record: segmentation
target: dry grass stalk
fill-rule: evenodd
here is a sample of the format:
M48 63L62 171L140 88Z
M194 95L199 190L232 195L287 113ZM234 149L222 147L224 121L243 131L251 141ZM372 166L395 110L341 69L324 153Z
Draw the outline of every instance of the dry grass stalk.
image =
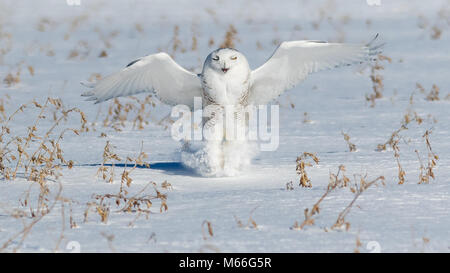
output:
M381 151L386 150L387 145L391 147L394 153L394 157L396 161L398 168L398 184L404 184L405 180L406 173L402 166L400 162L400 152L399 143L402 138L399 133L408 129L407 127L413 120L420 126L424 121L424 119L418 115L414 110L408 109L407 113L404 115L401 127L392 133L390 139L383 144L378 144L376 150ZM415 151L419 160L420 168L419 179L419 183L428 183L430 177L434 177L433 169L436 165L439 158L433 151L429 140L430 130L427 130L423 136L424 137L428 152L428 164L427 168L425 168L421 159L419 153L417 149ZM423 87L419 84L417 84L417 88L418 88L420 92L425 93Z
M356 151L357 149L356 150L356 145L351 142L350 141L350 136L342 131L341 133L344 137L344 139L346 142L349 148L349 151L352 152Z
M416 89L419 90L420 93L425 94L426 92L425 88L419 83L416 83Z
M129 162L134 162L134 163L133 167L129 170L125 167L122 174L121 179L121 185L127 184L127 187L130 187L132 180L130 176L130 173L134 171L137 167L138 166L145 166L146 168L150 168L150 164L149 164L143 161L149 156L144 152L143 151L143 141L141 144L140 154L135 158L127 157L125 164L126 167ZM171 184L166 181L164 181L162 187L166 189L171 188Z
M191 50L194 51L198 49L198 44L197 39L195 35L196 34L193 34L192 39L192 41Z
M166 181L164 181L163 183L162 181L161 187L166 190L173 190L173 188L171 184L172 183L170 183Z
M400 162L400 149L398 145L400 138L398 134L392 139L392 141L391 146L394 152L394 156L396 160L398 168L398 177L399 181L398 184L403 184L405 181L405 177L406 173L402 167L401 163Z
M207 240L208 238L207 234L210 236L208 237L213 237L214 235L212 225L210 221L204 220L201 227L202 228L202 232L203 240ZM207 233L205 231L205 225L207 228Z
M7 86L8 87L10 87L14 85L19 83L20 81L20 75L21 71L19 70L15 73L11 73L11 72L7 74L3 81Z
M214 41L213 37L211 37L208 42L208 47L212 47L214 45Z
M183 44L179 37L180 27L177 25L175 25L173 31L173 36L169 42L166 46L163 47L166 49L160 48L159 49L160 51L164 51L169 52L169 55L173 58L175 59L176 56L175 56L178 51L182 52L180 53L184 53L186 52L186 48L183 47Z
M436 86L438 85L433 84L432 88L428 95L427 94L426 100L431 101L436 101L440 100L439 95L439 87Z
M339 228L345 225L347 231L350 227L350 223L345 221L345 218L348 214L356 201L360 196L363 192L373 185L376 185L377 182L381 182L384 185L385 178L382 176L380 176L373 180L369 182L366 181L366 177L360 176L360 180L358 185L356 182L354 186L350 187L351 191L354 193L354 197L350 203L345 207L343 211L339 214L337 219L335 223L331 228L332 229Z
M426 96L425 99L428 101L439 101L440 99L439 94L440 90L438 86L435 84L433 84L431 90L427 93L426 89L419 83L416 83L416 88L418 91Z
M125 165L132 164L132 168L128 169L126 166L122 172L119 192L115 194L110 194L94 195L94 202L87 202L87 207L84 214L84 221L87 222L89 211L93 208L95 208L95 212L100 216L102 222L106 223L108 220L110 212L110 205L105 202L111 199L119 209L118 212L133 213L137 213L136 219L129 223L131 225L142 215L146 215L148 219L149 213L154 213L150 210L155 200L160 202L159 212L161 213L168 210L167 199L167 194L162 193L158 188L156 182L150 182L137 193L130 196L129 189L133 180L130 175L138 166L150 167L148 163L144 162L147 157L146 153L143 152L143 144L141 144L141 150L139 154L136 158L127 157ZM111 162L112 159L116 160L120 160L118 156L113 151L108 140L104 150L104 160L98 171L98 172L102 174L102 178L111 183L114 181L113 162L111 165L111 170L106 167L107 162ZM166 181L160 184L163 189L168 190L172 189L171 184ZM153 187L155 194L147 194L146 191L150 185Z
M356 237L355 248L353 252L356 253L360 253L360 252L359 248L362 247L362 244L360 240L359 236Z
M428 152L428 161L426 169L423 164L422 160L417 150L415 150L416 153L420 163L419 184L427 184L430 182L430 178L436 179L433 170L436 166L439 159L438 155L435 154L432 149L429 138L431 131L427 130L423 136L425 140L426 145Z
M116 153L112 152L114 147L109 143L111 142L107 141L103 152L103 160L101 165L98 169L97 171L97 175L101 175L101 178L105 181L109 183L113 183L114 179L114 169L115 165L113 160L119 161L121 160ZM111 165L108 167L109 163Z
M310 118L309 117L308 113L306 112L304 112L303 124L304 123L311 123L312 122Z
M398 168L398 180L399 178L398 184L403 184L405 181L405 177L406 173L402 166L400 162L400 149L398 145L400 141L401 137L399 134L401 131L409 129L405 126L410 122L410 116L405 114L404 119L404 120L400 128L395 131L392 133L390 138L385 143L377 145L377 151L384 151L388 145L391 147L394 152L394 157L396 161ZM416 119L417 123L421 122L421 119Z
M373 93L369 94L371 95L366 95L366 101L371 102L370 108L375 106L375 100L383 97L383 92L384 86L383 81L383 77L380 72L385 69L381 62L384 61L388 61L390 64L392 61L392 59L386 56L380 54L376 60L376 61L371 67L371 71L370 78L372 82L372 87Z
M224 41L220 44L220 48L234 48L235 46L235 42L237 39L236 34L237 36L237 31L235 27L231 24L230 24L228 29L226 33Z
M297 157L296 164L296 171L299 176L300 174L299 184L300 186L305 187L312 187L312 185L308 176L307 175L306 170L307 165L309 167L314 165L306 160L309 158L311 159L315 162L316 166L319 162L319 158L314 154L306 152L304 152L301 156Z
M432 32L430 36L431 38L431 39L435 40L440 39L440 38L442 34L442 29L441 29L437 26L436 25L431 28Z
M102 223L107 223L111 211L111 207L108 201L113 201L118 209L116 212L132 213L138 213L137 217L130 225L141 215L144 215L148 218L150 214L155 213L155 212L151 210L155 201L159 201L160 205L159 214L168 210L167 199L167 194L164 194L159 191L155 182L150 182L137 193L131 196L122 184L118 193L114 194L109 194L93 195L94 201L87 203L87 207L84 213L84 222L87 222L89 213L93 209L99 215ZM154 190L154 194L147 194L146 191L150 185Z
M9 97L9 96L4 97L6 98L0 98L0 123L1 123L5 122L8 117L7 116L5 112L5 103L8 103Z
M150 124L146 119L150 116L150 112L148 109L156 106L156 105L151 94L146 96L143 100L135 97L130 97L132 101L122 104L119 99L114 99L110 106L109 106L107 115L103 121L103 127L112 127L116 131L121 131L123 127L126 127L127 120L132 122L133 129L137 128L137 129L141 130L145 128L144 126Z
M91 49L91 48L87 41L80 40L74 48L70 51L68 56L67 59L71 60L76 59L80 60L84 60L89 56Z
M7 74L3 80L4 84L8 87L11 87L19 83L20 83L21 79L20 79L22 72L22 66L26 63L23 61L16 63L15 67L11 68L10 72ZM34 76L34 70L32 66L28 66L28 68L30 75Z
M418 125L421 125L423 122L424 121L422 117L414 111L410 109L409 108L407 112L404 116L403 126L404 125L408 125L411 121L415 121Z
M238 226L238 227L243 228L252 228L257 229L258 227L257 223L256 222L252 217L252 215L257 208L258 207L256 207L252 209L249 214L249 217L246 224L244 224L235 214L234 217L236 222Z
M324 194L320 198L312 207L312 209L305 208L304 213L304 217L305 217L304 221L300 224L296 221L290 229L295 229L299 230L303 229L306 225L314 225L315 221L313 217L316 213L317 215L320 211L320 205L323 200L333 191L338 188L348 187L347 186L350 180L345 174L345 166L340 164L337 174L330 173L330 180L326 190Z
M48 97L44 104L42 105L35 101L22 105L12 114L5 121L2 125L2 129L0 133L0 173L4 179L10 180L16 178L18 174L30 181L35 181L44 186L46 180L59 178L61 166L66 164L70 169L73 165L73 161L64 158L62 149L60 143L66 133L70 131L77 135L88 130L86 117L83 112L76 108L65 110L61 100ZM9 123L18 114L23 112L29 108L34 108L40 110L33 123L28 127L26 136L14 136L9 127ZM61 128L61 124L65 122L71 113L77 113L80 117L80 127L76 129L72 128ZM53 116L53 123L48 130L40 134L38 129L40 122L49 121L49 116ZM52 106L54 109L53 115L48 114ZM33 151L32 146L38 146Z
M28 223L24 222L24 228L12 236L5 242L0 246L0 253L5 252L8 248L13 242L17 242L19 240L15 247L12 250L12 252L17 252L23 244L26 238L30 233L33 227L43 219L47 215L53 210L56 205L60 200L62 191L62 186L59 182L59 189L54 198L54 201L50 204L46 210L42 210L37 214L32 217L32 221ZM21 219L24 216L20 216Z
M115 246L114 248L113 242L115 238L115 235L113 234L108 234L104 232L101 232L100 235L106 239L108 244L109 249L110 247L111 252L115 253L116 251Z

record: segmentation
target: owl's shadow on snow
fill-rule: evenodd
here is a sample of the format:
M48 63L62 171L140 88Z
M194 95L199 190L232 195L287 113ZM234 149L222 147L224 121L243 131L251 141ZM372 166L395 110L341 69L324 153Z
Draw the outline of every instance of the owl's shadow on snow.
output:
M185 166L180 162L160 162L156 163L150 164L150 169L163 171L165 174L176 175L188 176L199 177L200 175L198 174L193 170Z
M196 177L201 177L195 171L189 168L184 166L181 162L159 162L155 163L149 163L150 167L143 164L136 165L136 168L143 169L159 170L164 172L165 174L172 175L178 175ZM125 167L129 168L135 166L133 164L116 163L118 164L102 164L107 167L115 166L113 167L125 168ZM93 167L97 166L101 166L101 164L86 164L83 166L89 166Z

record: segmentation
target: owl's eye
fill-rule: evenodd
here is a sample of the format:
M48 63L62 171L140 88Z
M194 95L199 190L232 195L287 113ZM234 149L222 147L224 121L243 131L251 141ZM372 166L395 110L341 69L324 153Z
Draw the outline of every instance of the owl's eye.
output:
M212 58L214 61L218 61L219 60L219 56L216 56Z
M229 58L232 60L236 60L238 58L235 56Z

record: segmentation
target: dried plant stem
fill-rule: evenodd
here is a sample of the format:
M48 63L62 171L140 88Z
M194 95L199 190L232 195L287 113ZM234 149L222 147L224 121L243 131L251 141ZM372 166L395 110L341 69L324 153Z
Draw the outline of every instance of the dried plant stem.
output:
M303 229L307 225L314 225L314 220L313 215L320 213L320 205L323 200L334 190L339 187L346 187L350 179L344 174L345 170L345 166L340 164L338 171L336 175L330 173L330 181L325 192L313 206L311 210L307 208L304 211L304 217L305 217L304 221L300 224L297 222L295 222L291 229ZM339 177L342 171L342 176L340 179Z
M301 156L297 157L296 163L297 163L296 167L296 171L297 173L300 177L299 181L299 185L303 187L312 187L312 185L308 176L307 177L306 168L308 166L312 166L312 163L306 161L309 157L313 160L316 165L319 163L319 158L314 154L306 152L304 152Z
M356 201L363 192L371 186L375 184L379 181L381 181L384 183L385 178L383 176L379 176L379 177L372 181L368 182L365 181L364 177L361 177L359 187L356 183L355 188L352 188L355 193L354 197L350 203L345 207L343 211L339 214L337 219L335 223L331 228L334 229L334 228L338 228L345 224L347 231L350 226L349 222L345 222L345 218L348 214Z
M0 248L0 252L4 252L9 245L19 237L21 236L20 240L18 244L13 250L13 252L17 252L17 251L22 245L24 241L31 231L34 226L39 222L51 211L52 211L55 206L58 202L61 196L62 190L62 186L60 182L59 187L59 189L53 202L49 207L49 209L46 213L42 213L34 218L32 222L28 224L20 231L8 239Z

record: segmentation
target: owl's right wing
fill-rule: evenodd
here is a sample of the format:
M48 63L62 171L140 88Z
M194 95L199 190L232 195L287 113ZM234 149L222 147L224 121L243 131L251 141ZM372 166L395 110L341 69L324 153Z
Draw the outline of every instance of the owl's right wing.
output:
M127 67L120 71L108 76L89 87L94 88L82 94L82 96L87 96L89 100L93 100L97 103L105 101L112 98L146 92L154 92L161 101L170 105L183 104L193 108L194 97L202 95L202 88L200 80L197 75L183 68L179 65L166 53L156 53L158 54L149 55L130 63Z
M266 104L280 95L285 91L293 87L302 81L311 73L344 65L363 62L369 60L381 52L381 48L384 44L374 45L373 43L378 35L368 45L354 44L331 43L320 41L297 41L283 42L275 51L267 62L255 70L251 72L251 85L249 91L248 103L256 105L261 104Z

